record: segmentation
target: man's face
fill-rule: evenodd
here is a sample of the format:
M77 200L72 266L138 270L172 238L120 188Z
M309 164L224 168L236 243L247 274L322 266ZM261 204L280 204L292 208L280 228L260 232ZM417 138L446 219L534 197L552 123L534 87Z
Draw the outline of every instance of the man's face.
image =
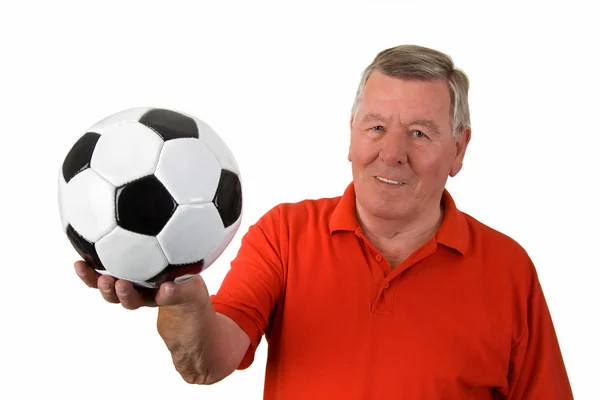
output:
M363 98L351 125L351 138L348 158L351 164L359 210L384 219L415 218L425 213L435 211L449 175L454 177L461 169L465 151L470 139L470 129L466 128L457 140L452 137L451 100L447 83L441 80L431 81L404 80L390 77L375 70L365 85Z

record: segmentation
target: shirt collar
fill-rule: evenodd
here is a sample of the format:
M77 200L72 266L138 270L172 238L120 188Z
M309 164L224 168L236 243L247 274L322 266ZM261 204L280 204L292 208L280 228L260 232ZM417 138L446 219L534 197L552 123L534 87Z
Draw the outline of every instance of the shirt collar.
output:
M442 202L444 206L444 217L441 225L436 235L436 239L438 243L449 247L458 251L463 255L467 252L469 243L469 228L465 216L457 207L452 197L447 189L443 189ZM356 233L361 229L356 215L355 196L354 185L352 181L345 190L331 216L329 222L330 233L333 234L337 231L351 231Z

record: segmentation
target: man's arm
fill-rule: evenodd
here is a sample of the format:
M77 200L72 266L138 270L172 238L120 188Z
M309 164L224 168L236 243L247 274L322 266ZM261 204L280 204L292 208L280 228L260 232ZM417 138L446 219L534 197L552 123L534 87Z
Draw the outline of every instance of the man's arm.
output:
M528 328L519 341L514 347L511 354L511 362L509 374L509 389L508 400L542 399L547 400L570 400L574 398L550 313L541 287L538 283L529 300L528 319Z
M281 234L281 217L280 210L277 206L258 220L244 236L239 250L216 295L210 296L202 279L198 276L180 286L182 299L196 299L176 307L163 307L159 309L158 329L173 358L174 365L187 383L210 384L220 381L237 369L246 368L252 363L254 352L269 322L272 311L277 305L285 279L283 269L284 245L286 241Z
M159 307L157 326L159 333L170 351L176 368L188 383L209 384L219 381L233 372L241 362L250 345L250 338L234 321L224 315L215 313L204 281L200 275L179 284L172 282L164 282L157 292L139 291L131 282L117 279L109 275L101 275L84 261L80 260L74 263L78 275L84 283L93 288L101 288L100 292L106 301L112 303L119 303L126 309L133 310L143 307Z
M213 307L204 282L199 275L181 285L175 287L179 291L171 295L169 300L177 305L164 305L159 308L157 324L158 331L171 354L175 368L186 382L193 384L209 385L218 382L231 374L237 368L246 352L250 343L248 335L233 321L229 317L216 313ZM176 298L187 299L179 304Z

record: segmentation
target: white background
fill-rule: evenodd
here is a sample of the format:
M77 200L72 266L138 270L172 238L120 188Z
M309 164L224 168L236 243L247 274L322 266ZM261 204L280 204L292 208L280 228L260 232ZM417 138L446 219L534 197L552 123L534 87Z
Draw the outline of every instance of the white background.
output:
M267 3L262 2L170 1L37 1L3 2L0 8L0 143L2 286L0 293L0 398L8 399L69 398L105 399L110 398L176 399L261 398L267 345L262 341L254 365L209 388L187 385L172 367L171 359L155 329L156 309L130 311L104 302L98 292L82 285L71 266L78 257L61 231L56 197L57 170L70 146L94 122L121 109L145 105L170 107L191 113L211 124L230 146L242 169L245 194L245 217L239 233L219 261L203 274L212 294L217 290L248 226L278 202L339 195L352 178L347 160L349 112L360 74L379 50L402 43L422 44L447 52L469 76L473 134L462 172L447 184L460 209L516 239L527 249L536 264L553 316L576 399L598 399L600 345L598 277L598 188L599 100L598 55L600 32L593 2L473 2L394 1Z

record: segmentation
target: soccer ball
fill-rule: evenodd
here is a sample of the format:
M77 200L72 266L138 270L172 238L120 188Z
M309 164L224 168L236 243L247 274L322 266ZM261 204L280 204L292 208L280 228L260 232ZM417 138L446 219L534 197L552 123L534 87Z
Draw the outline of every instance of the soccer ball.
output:
M140 287L156 288L166 281L182 281L206 270L223 252L235 235L241 223L242 209L242 188L239 168L232 153L224 141L207 123L189 114L162 108L140 107L125 110L109 116L90 127L75 143L67 154L59 170L58 197L60 217L63 231L79 255L98 272L129 281Z

